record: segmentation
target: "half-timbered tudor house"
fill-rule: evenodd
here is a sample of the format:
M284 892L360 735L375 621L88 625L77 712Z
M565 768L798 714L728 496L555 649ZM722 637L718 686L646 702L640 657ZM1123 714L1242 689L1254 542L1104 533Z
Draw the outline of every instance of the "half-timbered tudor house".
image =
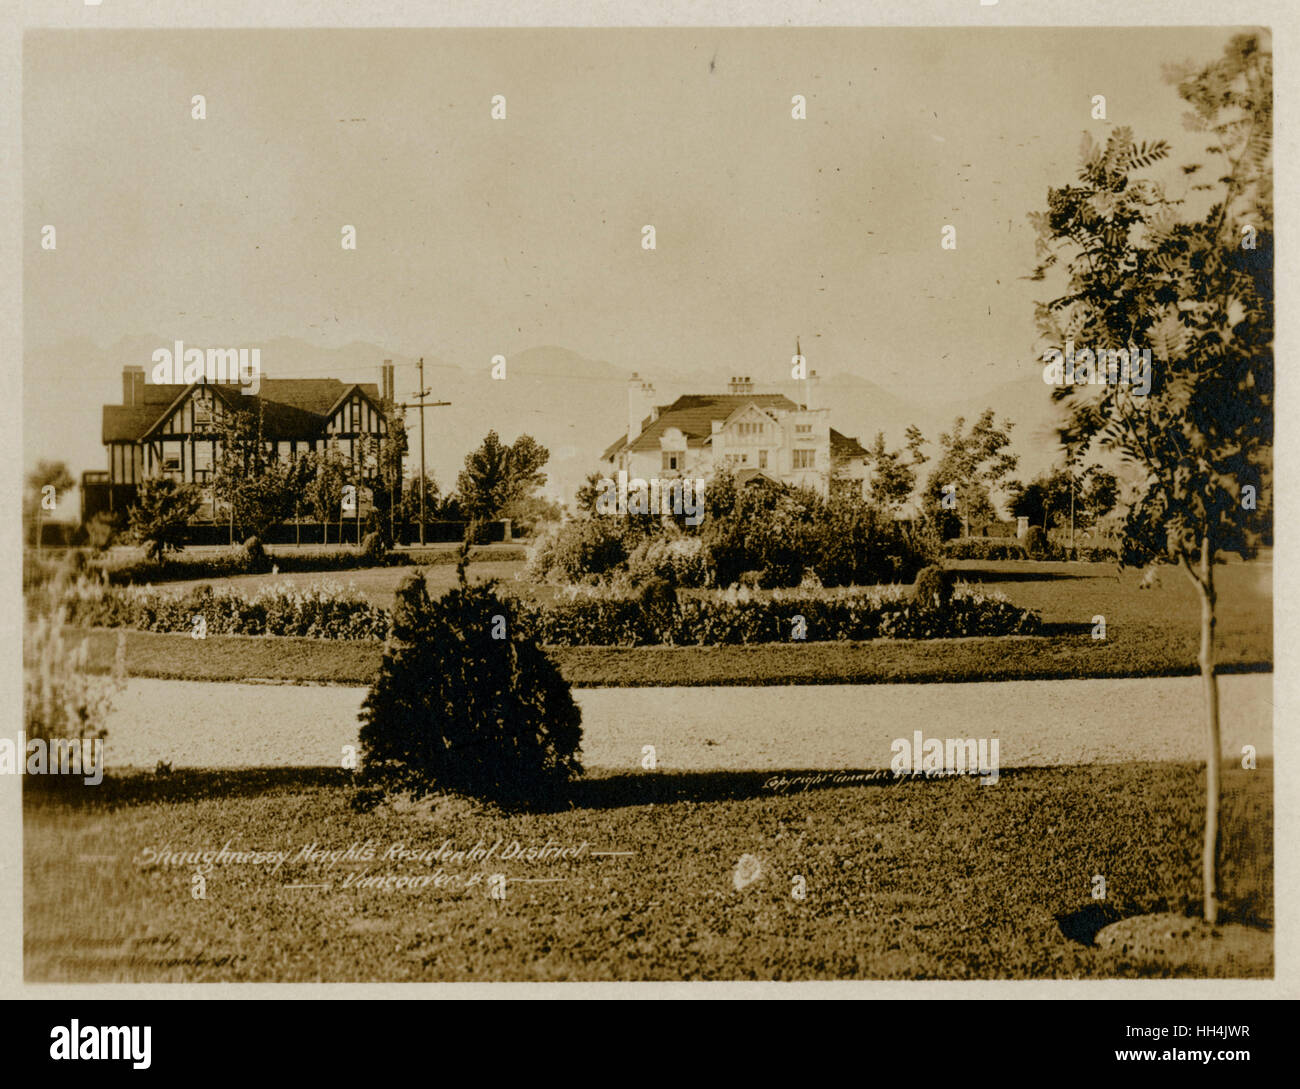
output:
M384 363L382 388L372 383L348 383L332 378L278 379L262 377L258 395L245 395L238 384L199 382L183 385L147 383L143 366L126 366L123 371L123 404L103 406L102 440L107 450L108 471L83 474L84 518L101 509L124 510L133 503L140 483L152 477L164 475L205 489L205 502L199 520L214 518L210 486L220 457L220 422L226 411L260 410L267 452L288 460L309 451L322 451L332 442L354 463L361 461L364 436L382 442L388 434L388 423L380 408L381 399L393 397L393 366ZM359 479L369 479L378 471L372 459L358 466Z

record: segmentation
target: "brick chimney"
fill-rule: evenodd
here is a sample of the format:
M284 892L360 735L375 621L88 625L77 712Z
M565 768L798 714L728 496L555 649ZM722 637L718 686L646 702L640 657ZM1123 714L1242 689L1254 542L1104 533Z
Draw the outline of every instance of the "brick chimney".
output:
M750 376L732 376L729 381L728 388L728 393L734 395L741 395L750 394L754 393L752 380Z
M142 405L144 400L145 372L143 366L135 365L128 365L123 368L122 376L123 384L123 405L130 407Z
M395 390L394 367L392 359L385 359L381 371L382 376L381 385L381 398L391 401L395 400Z

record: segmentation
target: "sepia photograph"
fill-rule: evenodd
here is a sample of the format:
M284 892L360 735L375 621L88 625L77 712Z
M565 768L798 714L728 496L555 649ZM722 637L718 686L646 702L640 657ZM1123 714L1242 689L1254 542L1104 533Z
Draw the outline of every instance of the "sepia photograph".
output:
M10 620L23 704L0 738L0 772L20 783L21 984L302 984L1274 981L1274 33L1267 25L1013 26L1015 12L970 3L976 26L114 27L90 1L74 26L25 28L21 55L21 359L9 397L21 415L21 615ZM79 1030L76 1024L55 1030L51 1058L76 1058Z

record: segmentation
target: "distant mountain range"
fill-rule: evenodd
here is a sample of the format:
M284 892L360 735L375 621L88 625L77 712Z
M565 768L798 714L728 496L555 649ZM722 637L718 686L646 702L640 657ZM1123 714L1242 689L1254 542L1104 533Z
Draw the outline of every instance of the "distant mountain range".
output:
M599 468L599 454L626 429L629 368L587 358L564 347L542 346L510 355L505 380L493 380L489 360L471 367L426 356L423 379L433 401L451 401L450 407L426 408L428 468L444 491L451 490L467 453L493 428L507 442L526 432L550 449L547 494L568 500L587 473ZM1058 454L1052 425L1058 414L1036 366L1029 365L1022 379L1007 381L978 396L949 401L930 388L891 391L860 375L823 371L813 406L831 408L831 426L868 446L880 430L891 446L901 445L906 426L915 423L932 443L926 452L935 455L938 435L962 415L969 423L988 407L1014 422L1013 448L1022 460L1016 475L1025 480L1054 462ZM77 478L83 470L105 468L106 459L100 436L101 405L122 403L122 367L130 363L150 368L152 352L172 341L136 335L105 349L84 338L29 352L25 358L23 399L25 468L42 458L66 461ZM226 347L260 347L264 374L270 378L323 377L378 383L383 360L395 361L397 398L412 402L417 388L416 359L374 344L358 342L327 349L287 337ZM725 392L729 374L751 374L757 392L781 392L803 403L804 385L793 381L767 383L752 369L738 364L729 370L666 368L658 373L640 372L656 389L656 403L668 404L680 394ZM413 410L406 415L413 442L418 442L418 413ZM409 471L418 470L418 446L413 446Z

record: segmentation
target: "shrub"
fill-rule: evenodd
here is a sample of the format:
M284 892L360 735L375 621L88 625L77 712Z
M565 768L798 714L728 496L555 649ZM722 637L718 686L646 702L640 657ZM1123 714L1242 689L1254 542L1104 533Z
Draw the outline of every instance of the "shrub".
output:
M764 571L763 582L769 586L798 586L813 549L814 526L820 515L820 498L810 491L769 483L754 483L737 488L729 474L719 473L705 491L706 516L700 533L706 551L711 582L718 586L733 585L744 571Z
M652 576L639 588L636 599L642 613L645 624L652 630L660 633L671 632L677 603L677 595L674 586L665 579Z
M1013 539L985 538L957 538L945 542L943 548L945 556L950 559L999 561L1000 560L1026 560L1028 556L1022 543Z
M808 641L863 640L877 638L924 638L975 635L1033 634L1041 628L1037 614L1014 606L1001 594L987 594L966 588L955 588L946 608L918 605L906 587L882 587L814 593L778 590L765 595L738 588L679 599L671 612L647 610L638 598L613 596L606 592L575 590L568 600L546 607L533 602L517 604L517 622L544 644L630 646L652 644L697 645L728 645L788 642L800 617Z
M1001 594L989 594L969 589L957 589L948 604L942 608L913 602L903 607L885 611L880 618L879 637L915 639L984 636L1031 635L1041 632L1041 621L1036 613L1016 607Z
M679 597L666 580L643 585L635 595L613 593L608 589L571 587L559 602L513 601L499 612L513 634L543 644L577 646L698 645L788 642L800 617L808 641L822 641L981 635L1032 634L1041 627L1036 613L1013 606L1005 597L956 586L944 608L919 602L908 587L888 586L825 591L728 589ZM266 586L252 599L204 585L183 594L150 588L120 588L82 579L61 598L70 622L83 626L126 627L163 632L191 633L196 615L205 617L208 634L283 635L343 639L382 639L389 630L390 614L336 584L319 584L300 589L288 582Z
M952 600L955 578L954 573L939 566L930 566L921 570L917 575L913 590L913 599L919 606L945 609Z
M24 655L31 667L24 670L24 728L28 737L48 740L102 740L106 735L106 721L115 696L125 685L125 633L119 633L114 666L109 677L87 673L88 641L84 639L74 647L65 642L66 609L55 605L31 622L24 634ZM52 781L63 780L62 776L51 776Z
M61 603L66 607L68 621L84 627L126 627L140 630L191 633L196 616L204 618L208 634L300 636L341 639L382 639L388 631L388 612L370 604L354 590L332 583L317 583L302 589L287 581L263 586L252 599L230 590L215 591L206 583L182 593L146 587L121 588L83 579L67 589Z
M1045 532L1041 526L1034 526L1029 528L1024 541L1025 550L1028 556L1033 559L1044 559L1051 553L1051 547Z
M265 549L260 539L256 536L250 536L243 544L243 554L246 560L247 568L250 572L261 572L269 569L270 563Z
M854 495L840 495L832 498L819 513L813 526L810 563L824 586L868 585L912 580L917 571L931 561L935 551L927 539L879 508Z
M202 502L201 490L195 485L177 481L169 477L156 477L145 480L137 495L137 504L129 511L129 521L132 535L143 544L146 558L161 563L169 551L179 551L185 544L188 522L198 511Z
M99 552L106 551L113 543L122 528L122 518L118 513L101 510L95 513L85 526L86 539L90 547Z
M1085 545L1057 547L1056 552L1060 558L1082 562L1116 563L1119 559L1119 551L1115 545Z
M549 534L535 547L529 571L530 577L568 583L579 582L592 576L604 577L623 565L627 558L627 550L622 534L623 522L607 516L570 521L553 534Z
M767 576L765 572L760 570L748 570L740 572L735 581L735 585L753 590L763 588L767 583Z
M361 544L360 555L363 560L377 565L382 562L387 552L384 541L380 533L373 530L365 535Z
M511 605L497 596L493 585L459 586L436 601L430 598L421 572L416 571L398 587L392 629L378 675L362 706L360 738L364 756L358 804L369 804L388 794L408 793L417 798L440 790L461 793L507 805L556 802L564 786L580 772L581 714L562 675L533 640L515 629ZM504 619L505 639L496 637Z
M705 551L701 539L693 536L674 536L670 534L646 539L635 546L628 557L625 581L629 586L637 586L650 579L663 579L674 587L695 588L705 585L708 574Z

